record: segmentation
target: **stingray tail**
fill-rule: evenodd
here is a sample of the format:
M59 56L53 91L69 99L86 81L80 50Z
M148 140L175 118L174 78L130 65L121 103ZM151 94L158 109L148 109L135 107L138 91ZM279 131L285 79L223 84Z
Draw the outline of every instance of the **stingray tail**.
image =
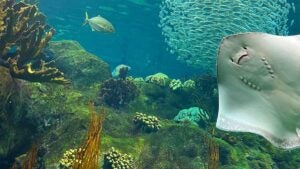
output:
M85 12L85 19L82 25L83 26L87 24L88 22L88 14L89 13Z

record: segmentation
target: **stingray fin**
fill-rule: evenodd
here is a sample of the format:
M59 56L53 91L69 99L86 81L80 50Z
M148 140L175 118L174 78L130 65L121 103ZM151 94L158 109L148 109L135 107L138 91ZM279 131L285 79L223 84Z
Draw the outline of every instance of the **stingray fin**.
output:
M295 39L300 42L300 35L292 35L294 36L289 36Z

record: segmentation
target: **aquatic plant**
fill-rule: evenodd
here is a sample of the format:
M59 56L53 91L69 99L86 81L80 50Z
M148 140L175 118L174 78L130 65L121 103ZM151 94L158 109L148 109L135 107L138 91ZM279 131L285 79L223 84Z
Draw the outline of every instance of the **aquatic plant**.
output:
M289 3L285 0L255 0L257 1L249 0L238 1L228 0L217 1L205 0L163 0L160 7L160 14L159 12L160 22L159 27L161 27L162 33L168 46L168 51L176 56L181 61L196 67L201 67L210 72L215 72L215 60L217 52L217 48L220 41L224 36L237 33L253 31L254 32L265 32L273 34L284 35L288 35L288 16L291 8L295 11L294 4Z
M37 6L28 4L21 2L16 2L13 0L1 0L0 3L0 65L8 68L13 77L23 79L30 81L63 83L64 84L70 82L64 78L64 74L56 68L48 66L51 64L42 60L43 56L42 52L52 37L55 32L55 30L46 23L46 17L40 12L38 10Z
M38 150L37 145L33 144L30 149L26 155L26 157L23 163L21 168L24 169L33 169L36 164L37 160L37 156Z
M133 119L133 122L136 130L141 130L147 132L153 132L158 131L161 127L160 121L157 117L153 116L149 116L145 114L137 112Z
M22 161L18 161L17 163L17 161L13 164L12 169L18 169L16 168L27 169L33 169L35 167L37 160L38 149L36 145L34 144L33 144Z
M128 154L119 152L118 150L113 147L108 151L109 152L104 153L104 169L133 169L133 159L130 154L129 156Z
M138 96L139 92L137 87L133 81L126 79L108 79L102 84L100 92L100 96L103 101L109 106L117 108L121 107L127 104L132 101Z
M192 94L194 98L193 99L195 102L197 107L200 107L208 113L209 113L210 121L215 121L217 117L218 105L217 84L217 79L212 75L202 75L195 78L195 82L196 84L195 89Z
M219 145L216 143L217 142L212 139L214 138L210 138L207 143L208 143L208 158L207 169L218 169L219 163L218 165L219 161L219 153L220 149L219 151Z
M75 157L76 158L71 168L74 169L95 169L99 168L99 161L101 142L101 137L103 121L104 121L105 111L103 107L101 109L99 113L96 113L93 103L89 103L89 110L91 115L89 127L87 133L86 139L82 146L81 147L81 151L77 151Z

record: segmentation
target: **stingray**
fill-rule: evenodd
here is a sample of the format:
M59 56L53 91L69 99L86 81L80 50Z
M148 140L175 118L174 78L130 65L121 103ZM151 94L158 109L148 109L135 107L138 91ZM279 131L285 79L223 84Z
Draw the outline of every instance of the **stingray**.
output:
M300 147L300 36L279 36L262 33L251 32L249 33L238 34L225 37L222 41L219 50L217 61L217 72L219 95L219 111L216 126L220 129L228 131L245 132L251 132L262 136L274 145L281 148L290 149Z

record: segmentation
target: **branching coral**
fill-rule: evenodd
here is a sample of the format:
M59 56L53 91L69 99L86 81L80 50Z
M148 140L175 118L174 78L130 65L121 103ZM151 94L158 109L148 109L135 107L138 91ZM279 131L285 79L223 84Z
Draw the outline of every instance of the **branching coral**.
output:
M295 10L294 5L289 3L285 0L217 0L163 0L160 9L160 25L165 41L169 46L168 50L172 53L176 55L178 59L192 66L201 67L210 72L214 72L215 64L215 57L217 53L217 47L222 37L231 34L242 32L247 32L251 31L256 32L265 32L273 34L286 35L288 34L288 17L290 9Z
M169 88L174 91L179 89L182 88L183 85L182 84L181 80L177 79L172 79L169 85Z
M150 83L158 85L163 87L167 86L170 80L168 76L166 74L160 73L155 73L157 74L150 75L145 78L145 81Z
M22 2L29 4L37 4L38 2L38 0L19 0Z
M63 154L63 158L60 159L59 164L59 169L70 169L73 165L75 162L80 163L82 162L80 161L79 160L75 158L76 154L81 152L83 150L80 148L76 149L70 149L64 152L66 153Z
M187 80L183 83L183 87L186 91L187 90L195 89L196 85L195 81L190 79L188 80Z
M109 151L104 154L104 168L107 169L133 169L133 158L130 156L132 155L124 154L120 152L116 149L113 146Z
M138 96L139 92L137 87L134 83L133 81L125 79L126 80L120 79L109 79L104 82L101 87L100 94L101 99L108 105L113 107L118 108L123 106L127 104Z
M147 132L153 132L158 131L161 127L160 121L157 117L153 116L147 116L147 115L142 113L136 112L136 114L133 119L133 124L134 122L135 127L137 130L141 130Z
M68 83L69 81L65 79L63 73L56 68L52 67L47 67L50 65L42 60L42 52L52 37L55 32L55 30L46 24L46 19L44 15L38 11L38 9L35 5L31 5L20 2L16 2L13 0L0 0L0 65L9 68L10 72L13 77L32 81L45 82Z

